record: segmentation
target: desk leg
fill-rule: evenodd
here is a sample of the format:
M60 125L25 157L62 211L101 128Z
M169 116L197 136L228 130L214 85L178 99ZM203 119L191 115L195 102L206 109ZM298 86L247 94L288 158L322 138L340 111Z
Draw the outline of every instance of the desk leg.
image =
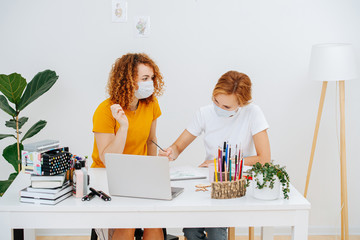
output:
M274 236L274 232L273 227L261 227L261 240L272 240L274 239L273 234Z
M34 229L24 229L24 240L36 240L36 230Z
M296 222L295 226L292 227L292 240L301 240L308 239L308 222L309 212L307 211L300 211L302 212L298 212L296 216Z
M13 230L11 229L9 221L6 220L9 219L9 218L7 214L4 214L0 213L0 229L1 239L8 240L12 240L13 238L12 234Z

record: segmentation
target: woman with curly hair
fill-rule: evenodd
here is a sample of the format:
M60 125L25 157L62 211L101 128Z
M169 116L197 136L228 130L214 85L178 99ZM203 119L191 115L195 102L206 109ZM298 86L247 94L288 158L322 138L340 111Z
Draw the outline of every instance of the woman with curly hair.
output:
M104 157L105 153L117 153L139 155L157 155L157 150L155 145L151 141L156 142L156 126L157 118L161 115L161 111L156 96L160 96L164 85L161 74L157 65L145 54L127 54L116 60L112 67L109 78L107 88L109 98L102 102L97 108L93 116L93 121L94 143L92 156L93 162L91 167L98 168L102 168L106 167ZM134 233L135 229L109 229L109 239L134 239ZM160 227L159 229L144 229L143 239L163 239L163 231Z

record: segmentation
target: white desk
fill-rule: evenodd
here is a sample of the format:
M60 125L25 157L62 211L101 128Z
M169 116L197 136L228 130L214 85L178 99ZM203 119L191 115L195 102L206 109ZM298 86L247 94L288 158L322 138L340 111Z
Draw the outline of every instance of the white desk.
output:
M265 201L257 200L248 195L241 198L224 200L210 199L210 192L195 192L195 185L201 183L208 183L207 180L192 180L171 182L173 186L185 187L184 192L172 201L167 201L116 197L112 197L112 201L106 202L97 197L90 201L83 202L79 199L72 197L54 206L28 204L19 202L19 190L30 184L29 176L21 172L8 190L0 200L0 227L1 239L11 240L11 228L34 229L38 228L45 229L53 229L60 228L64 229L99 228L135 228L140 227L153 228L164 227L171 228L194 227L237 227L260 226L264 227L277 226L292 226L292 240L307 240L310 203L291 185L290 200L283 200ZM90 169L92 187L102 190L108 194L105 169Z

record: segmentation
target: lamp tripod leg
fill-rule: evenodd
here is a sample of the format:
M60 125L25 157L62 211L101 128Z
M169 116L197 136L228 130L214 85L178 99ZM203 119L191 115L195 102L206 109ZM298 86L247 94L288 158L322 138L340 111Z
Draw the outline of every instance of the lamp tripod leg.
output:
M307 173L305 189L304 193L304 197L306 198L308 189L311 172L313 161L316 145L318 134L321 117L324 103L325 95L326 95L327 81L324 81L322 87L321 95L319 105L316 123L314 134L311 151L310 159L308 167L308 171Z
M345 132L345 85L344 81L339 81L339 86L340 108L340 153L341 185L341 221L342 219L341 228L341 240L349 240L348 223L348 209L347 188L347 184L346 161L346 155Z

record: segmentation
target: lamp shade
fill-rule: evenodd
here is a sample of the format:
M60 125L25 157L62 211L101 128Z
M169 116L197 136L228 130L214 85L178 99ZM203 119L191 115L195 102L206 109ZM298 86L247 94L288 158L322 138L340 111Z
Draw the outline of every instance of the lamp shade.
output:
M310 79L320 81L335 81L355 79L358 77L357 73L355 57L354 50L351 44L339 43L333 43L329 44L321 44L313 45L311 55L309 70L309 75Z

